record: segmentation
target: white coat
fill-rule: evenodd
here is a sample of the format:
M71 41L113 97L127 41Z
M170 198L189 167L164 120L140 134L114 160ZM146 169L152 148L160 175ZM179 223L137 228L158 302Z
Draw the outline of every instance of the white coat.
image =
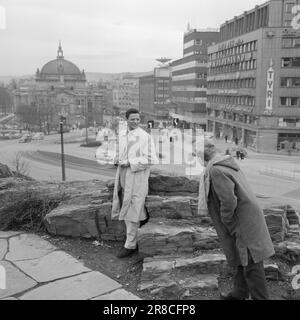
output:
M144 130L138 127L137 129L127 132L121 133L119 137L119 154L117 158L120 160L128 159L130 166L127 168L126 173L123 204L121 209L120 206L120 201L118 193L121 188L120 183L120 167L118 167L115 179L112 210L112 220L126 220L134 222L138 222L146 218L145 209L145 199L148 193L148 181L150 174L150 166L158 163L154 144L151 136Z

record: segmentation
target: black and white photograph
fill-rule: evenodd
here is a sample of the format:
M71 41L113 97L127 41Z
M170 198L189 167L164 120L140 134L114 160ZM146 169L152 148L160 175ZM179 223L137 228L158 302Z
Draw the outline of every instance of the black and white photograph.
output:
M300 300L300 0L160 0L50 0L0 0L0 301L0 308L11 300L94 301L99 319L169 316L196 316L200 314L202 301L231 300Z

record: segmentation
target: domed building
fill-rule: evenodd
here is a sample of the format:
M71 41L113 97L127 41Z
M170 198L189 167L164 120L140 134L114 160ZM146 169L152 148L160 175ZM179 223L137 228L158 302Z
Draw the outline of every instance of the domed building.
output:
M98 92L88 88L85 72L80 70L74 63L65 59L61 43L59 43L56 59L47 62L41 69L37 69L34 81L18 87L14 93L14 106L16 110L23 105L36 108L38 115L39 129L46 132L57 128L59 124L59 120L61 115L65 116L67 120L67 126L71 128L90 126L101 125L103 120L103 92Z
M60 42L57 54L57 58L48 62L43 66L41 70L37 69L36 76L36 82L38 88L49 88L53 90L55 88L61 88L63 87L72 90L77 89L81 89L85 88L86 84L86 78L84 70L80 71L78 67L73 63L65 59L63 53L61 44Z

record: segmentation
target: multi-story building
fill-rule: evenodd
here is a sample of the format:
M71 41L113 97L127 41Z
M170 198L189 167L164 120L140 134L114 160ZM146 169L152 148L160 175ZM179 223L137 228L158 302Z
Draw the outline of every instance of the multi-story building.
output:
M216 137L227 136L259 152L267 152L272 153L284 148L300 150L300 28L293 27L295 21L297 10L292 8L300 4L300 0L271 0L246 12L221 25L220 32L221 39L219 43L208 48L210 68L208 78L208 130L214 132Z
M6 115L12 112L13 111L12 104L11 94L7 88L0 86L0 114Z
M80 70L75 64L65 59L61 45L59 43L57 58L46 63L42 68L37 70L34 80L22 84L14 90L14 109L17 110L25 106L31 106L37 110L38 116L39 128L45 130L57 127L59 124L60 115L66 115L68 126L80 126L101 124L103 115L103 95L101 91L87 87L85 72Z
M117 83L114 88L113 91L113 103L114 107L118 109L122 112L128 110L129 108L133 108L138 109L139 105L139 78L129 77L128 78L124 78Z
M155 68L152 75L143 76L139 78L139 109L143 118L143 121L152 120L167 119L169 116L169 111L172 110L170 83L171 83L170 73L170 69L168 65Z
M191 124L199 124L197 125L205 129L207 120L206 113L206 105L207 99L206 95L207 89L207 83L208 59L207 50L208 46L215 44L219 39L219 32L215 29L188 29L188 31L184 33L183 44L183 58L176 60L171 63L172 81L171 87L172 93L172 102L177 105L178 114L174 116L186 122L188 126Z

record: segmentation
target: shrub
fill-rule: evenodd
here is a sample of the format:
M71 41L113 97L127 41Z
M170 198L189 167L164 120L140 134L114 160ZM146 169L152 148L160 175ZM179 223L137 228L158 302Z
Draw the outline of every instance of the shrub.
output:
M44 216L57 207L62 200L64 196L63 195L61 199L57 200L48 199L47 197L41 199L36 196L36 192L32 190L27 189L24 193L21 198L15 199L13 192L10 196L9 196L6 203L10 203L7 206L0 208L0 230L4 231L13 230L21 230L35 232L40 231L44 231L45 229L43 222Z

